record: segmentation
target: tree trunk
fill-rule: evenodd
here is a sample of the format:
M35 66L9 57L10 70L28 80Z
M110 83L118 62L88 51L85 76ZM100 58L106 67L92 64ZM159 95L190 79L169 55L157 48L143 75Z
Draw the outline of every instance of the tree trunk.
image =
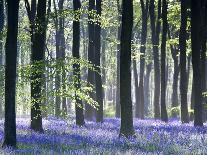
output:
M117 76L116 91L116 114L115 112L116 118L120 118L121 111L120 106L120 43L118 43L117 46ZM119 22L121 22L121 11L120 2L121 1L117 0L118 17ZM122 40L121 39L121 23L118 28L118 41Z
M146 0L146 4L145 5L143 0L141 0L140 3L141 3L142 17L142 23L141 38L140 57L140 74L139 83L139 100L136 102L140 102L137 104L141 106L139 108L140 118L143 119L144 119L144 79L145 63L145 53L146 47L147 35L147 31L148 15L148 0Z
M201 34L203 34L202 38L201 53L201 72L202 76L201 74L202 89L202 93L206 91L206 85L207 87L206 82L206 45L207 37L206 39L205 29L207 25L207 20L206 22L207 14L207 3L206 1L202 1L202 28L204 32ZM203 107L203 120L205 123L207 116L206 118L207 114L206 102L207 97L205 96L203 96L203 101L202 99Z
M101 24L98 20L98 22L95 26L95 39L94 37L95 44L95 62L94 60L96 67L96 71L95 76L96 94L96 101L98 102L99 108L98 106L98 111L96 113L96 121L99 122L103 122L103 89L102 85L101 70L100 66L101 44ZM101 16L101 10L102 12L101 5L102 1L100 0L96 0L96 7L97 15Z
M190 121L193 121L194 119L194 111L193 113L195 102L194 89L194 85L192 81L192 87L191 91L192 89L191 94L191 102L190 106L191 110L190 115Z
M16 120L15 105L16 85L16 73L17 53L17 45L18 25L18 16L19 4L19 0L7 0L8 14L8 23L7 34L5 52L6 56L5 77L5 113L4 134L4 139L3 146L8 147L16 147Z
M32 47L32 53L31 60L33 64L39 63L43 63L45 55L45 50L46 30L46 26L47 28L46 21L46 0L42 0L38 2L37 11L36 24L39 27L35 28ZM31 76L31 96L32 100L31 115L31 129L35 130L33 131L43 132L42 123L41 107L42 99L42 94L41 96L43 85L43 67L34 66L36 67L32 68L36 70L37 69L42 71L38 72L33 72Z
M139 93L140 95L139 90L140 92L139 88L138 83L137 64L135 59L131 60L133 61L133 68L134 80L135 94L135 102L136 100L135 105L135 116L136 118L140 118L140 111L139 108L140 110L140 105L138 104L139 102Z
M66 60L65 59L65 31L64 32L65 24L65 18L62 16L60 16L59 19L59 29L60 45L60 52L62 61ZM62 65L61 67L62 77L61 75L62 86L62 90L63 92L66 91L66 84L64 83L68 82L66 80L66 73L64 65ZM62 115L65 116L67 115L67 101L66 97L62 97ZM60 0L58 4L59 10L61 14L63 12L63 8L64 0Z
M166 48L167 26L167 4L166 0L163 0L162 11L163 28L162 36L161 53L161 120L165 122L168 122L168 118L166 106Z
M179 75L180 69L178 57L178 51L176 47L177 46L170 45L170 47L172 58L174 63L173 72L173 82L172 89L173 93L172 91L171 102L171 107L172 109L171 114L173 118L177 118L178 117L178 113L176 112L174 108L177 108L179 104L178 97L178 87ZM168 29L168 30L168 36L170 40L171 38L170 30L171 31L173 30Z
M87 60L88 55L87 54L87 40L86 42L87 38L87 34L85 33L87 33L84 27L84 24L81 24L81 27L83 39L83 59L86 60ZM87 70L85 67L83 70L82 76L81 76L83 80L85 80L86 82L87 78Z
M192 56L193 74L194 93L194 98L196 102L195 101L194 108L194 125L197 126L203 126L202 111L202 99L201 72L201 57L200 59L201 53L201 19L197 17L201 17L201 0L191 0L191 33L192 51Z
M144 99L145 105L144 103L145 107L145 115L148 115L149 114L150 100L150 86L149 88L150 84L150 76L152 68L152 63L150 63L146 65L146 71L144 83L144 95L145 101Z
M191 55L188 55L187 58L187 91L188 93L189 83L190 78L191 64Z
M75 107L76 113L76 124L79 125L84 125L85 121L84 123L83 106L83 105L82 101L79 96L78 96L76 92L81 91L81 82L80 69L80 65L79 63L75 63L74 65L73 63L73 74L75 79L74 80L75 90L76 88L75 97L76 103ZM73 47L72 49L73 53L73 57L78 60L80 57L79 51L80 49L80 15L76 16L74 17L76 17L74 21L73 22ZM73 0L73 4L75 15L77 12L81 8L81 4L80 0Z
M178 59L177 57L174 61L174 68L173 81L173 85L172 100L171 98L172 102L172 108L174 108L178 107L179 103L178 98L178 86L179 76L179 72L180 68L178 63ZM174 118L178 117L178 113L174 111L172 111L172 117L176 117Z
M3 36L4 20L5 20L4 13L4 1L2 0L0 0L0 71L3 76L3 64L4 66L3 61ZM3 116L3 98L2 96L3 92L4 82L2 79L0 82L1 95L0 98L0 118L4 117Z
M133 17L133 1L131 0L123 0L122 3L122 9L123 7L122 14L122 22L121 39L121 43L120 64L120 95L121 115L121 123L120 136L130 137L135 134L134 133L133 122L132 110L131 89L131 41L132 37Z
M55 13L55 17L54 21L56 31L55 29L56 34L55 32L56 50L56 58L57 68L56 68L57 70L55 76L55 89L56 93L55 100L55 116L58 117L59 117L61 113L60 108L61 100L60 96L61 78L61 74L60 61L61 57L60 44L60 34L58 20L58 15L57 8L55 0L53 0Z
M161 0L158 0L158 16L156 21L155 12L155 4L154 0L150 0L149 12L150 16L150 21L152 34L151 41L152 39L153 48L154 66L154 82L155 86L154 93L154 118L156 119L160 118L160 105L159 101L160 97L160 72L159 55L159 42L160 28L161 22L160 24L161 14Z
M202 86L201 84L202 88L202 93L206 91L206 72L205 74L206 70L205 66L206 60L206 40L204 37L202 41L201 57L201 80ZM206 107L205 109L206 101L206 97L204 96L202 97L203 109L203 121L207 120L206 119Z
M102 65L101 63L102 69L102 84L105 85L106 85L106 69L105 71L106 63L106 39L107 35L106 37L107 33L106 35L106 30L102 30L102 48L101 59L102 63L101 61ZM104 88L103 90L103 103L106 103L106 97L105 93L106 93Z
M92 15L89 14L88 19L89 17L88 25L88 29L89 37L88 35L89 40L88 49L88 61L92 63L93 65L94 63L94 45L95 47L94 42L94 25L93 21L90 21L93 19ZM94 114L94 110L92 106L88 104L86 104L85 107L85 118L89 120L93 120ZM94 80L95 74L94 76L94 71L89 68L88 71L88 76L87 80L89 84L91 84L95 86L94 84L95 82L94 83L95 78ZM94 10L95 6L95 0L89 0L89 12ZM94 94L92 91L90 94L90 97L94 99Z
M179 39L180 53L180 85L181 103L181 119L182 123L188 123L189 121L188 107L187 102L187 80L186 63L186 44L187 30L186 32L187 24L187 2L184 0L182 0L181 3L181 20L180 35Z

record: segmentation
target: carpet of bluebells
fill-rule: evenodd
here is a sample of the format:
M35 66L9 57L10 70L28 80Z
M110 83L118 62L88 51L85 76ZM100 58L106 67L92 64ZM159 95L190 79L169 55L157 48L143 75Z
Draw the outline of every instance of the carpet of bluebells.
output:
M207 154L207 124L201 128L194 128L192 123L188 124L182 124L176 120L172 120L167 124L160 121L156 121L152 119L142 120L134 120L134 125L136 133L136 138L130 139L120 138L118 137L119 133L120 121L119 119L105 119L103 124L99 124L92 122L86 122L85 127L77 127L75 124L73 119L65 120L49 117L43 121L44 130L45 130L44 134L35 133L29 129L29 118L17 118L17 131L18 149L14 150L8 149L0 150L0 154L29 154L40 155L44 154L53 155L76 154L80 155L95 154L102 154L106 155L117 154L165 154ZM3 119L0 122L0 139L3 143Z

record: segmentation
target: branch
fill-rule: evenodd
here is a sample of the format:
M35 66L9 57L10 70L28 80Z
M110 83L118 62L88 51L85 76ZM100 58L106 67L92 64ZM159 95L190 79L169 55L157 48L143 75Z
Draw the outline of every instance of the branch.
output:
M29 0L25 0L25 6L28 16L30 22L31 24L32 19L31 14L31 10L30 5L28 1Z

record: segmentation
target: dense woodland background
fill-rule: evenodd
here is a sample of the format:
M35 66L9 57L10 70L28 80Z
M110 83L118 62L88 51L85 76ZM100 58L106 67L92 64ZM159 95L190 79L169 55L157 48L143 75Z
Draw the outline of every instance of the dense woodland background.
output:
M152 118L166 122L172 118L180 119L183 124L194 120L194 126L202 126L207 119L206 96L207 77L206 44L207 34L206 30L207 4L206 0L107 0L24 0L0 0L0 110L0 117L5 118L4 131L4 141L3 146L16 146L16 118L31 116L31 123L30 128L36 132L44 133L42 119L51 116L67 119L74 117L78 126L83 126L86 121L104 122L104 118L112 117L121 118L120 136L129 138L136 135L133 125L133 118L145 119Z

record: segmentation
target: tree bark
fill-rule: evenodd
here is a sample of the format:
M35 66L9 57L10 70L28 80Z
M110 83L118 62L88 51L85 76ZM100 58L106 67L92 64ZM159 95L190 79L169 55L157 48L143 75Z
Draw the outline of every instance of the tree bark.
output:
M207 35L206 37L205 31L207 24L206 17L207 19L207 4L206 0L203 0L201 6L202 4L202 30L203 30L201 49L201 75L202 89L202 93L206 91L206 86L207 88L206 81L206 45L207 37L206 39ZM206 100L207 98L206 96L203 96L202 100L203 106L203 121L205 122L207 118L206 116L207 116Z
M103 89L102 84L101 71L100 64L101 46L101 22L100 24L99 20L95 26L95 39L94 37L95 45L95 62L94 60L96 67L95 77L96 93L96 101L98 102L99 108L98 106L98 111L96 113L96 121L99 122L103 122ZM102 1L100 0L96 0L96 8L97 14L100 18L101 16L101 12L102 10L101 5Z
M206 72L205 74L206 70L206 65L205 67L206 59L206 40L207 39L203 38L201 48L202 48L201 51L201 80L202 86L201 84L202 88L202 93L206 91ZM202 100L203 106L202 104L203 110L203 121L207 120L206 119L206 107L205 109L206 101L206 97L204 96L202 96Z
M89 14L88 19L89 17L88 25L88 29L89 37L88 35L89 40L88 47L88 61L92 63L92 64L96 64L94 62L94 46L95 48L94 41L94 25L93 21L90 21L94 18ZM89 120L93 120L94 114L94 110L92 106L88 104L86 104L85 107L85 118ZM89 68L88 71L88 75L87 79L88 83L94 85L95 81L95 76L94 71ZM89 0L89 9L88 7L89 12L94 10L95 8L95 0ZM94 94L92 91L90 94L90 97L94 99Z
M60 49L61 57L62 61L65 61L65 33L64 29L65 27L65 18L62 16L60 16L59 19L59 27L60 43ZM68 82L66 80L66 73L64 65L62 65L61 67L62 77L61 75L62 86L62 90L63 92L66 91L66 84L64 83ZM62 99L62 115L65 116L67 115L67 101L66 97L63 96ZM61 14L63 11L63 6L65 1L64 0L60 0L58 4L59 10Z
M140 57L140 66L139 89L139 99L136 101L139 106L139 118L144 119L144 80L145 64L145 53L146 47L147 35L147 31L148 15L148 7L149 3L148 0L146 0L146 4L145 5L143 0L141 0L140 3L141 3L142 17L142 23L141 38Z
M55 37L56 45L55 43L56 49L56 62L58 67L56 68L57 70L55 76L55 89L56 93L55 100L55 116L58 117L60 116L61 112L60 108L61 102L60 92L61 90L60 91L61 83L61 68L59 67L60 65L61 56L60 45L60 33L58 21L58 17L57 6L55 0L53 0L54 7L55 13L54 23L55 25Z
M159 39L160 31L161 21L160 23L161 15L161 0L158 0L158 14L157 19L156 21L155 12L155 2L154 0L150 0L149 11L150 17L150 21L152 34L151 41L152 39L153 49L154 69L154 82L155 86L154 93L154 117L155 119L159 119L160 117L160 102L159 104L160 96L160 72L159 55Z
M186 63L186 44L187 30L186 32L187 24L187 3L185 0L181 0L181 21L180 34L179 38L180 54L180 85L181 103L181 119L182 123L188 123L189 121L188 107L187 102L187 80Z
M190 114L190 121L193 121L194 119L194 112L192 110L194 110L195 100L194 92L195 94L194 89L194 83L192 82L191 96L191 102L190 106L191 110Z
M172 88L173 90L171 98L171 107L172 109L178 107L179 103L178 98L178 89L179 75L180 69L178 57L178 50L175 45L170 45L170 47L172 58L174 63L173 70L173 83ZM176 111L172 110L171 114L173 118L177 118L178 117L178 113ZM170 31L174 31L169 29L168 30L168 35L169 39L171 39L171 35Z
M3 76L3 64L4 66L3 61L3 36L4 20L5 20L4 13L4 0L0 0L0 71L2 74ZM2 95L1 95L0 100L0 118L4 117L3 116L3 99ZM0 82L0 89L3 90L4 83L2 79ZM2 91L1 91L1 94L4 92Z
M177 103L179 102L178 99L178 89L179 73L179 67L180 69L178 62L177 57L174 61L174 67L173 82L173 86L172 101L172 108L174 108L178 107L179 104ZM175 112L172 112L172 117L176 117L179 115Z
M152 63L150 63L146 65L146 71L144 83L144 95L145 101L144 99L145 111L145 115L148 115L149 114L150 100L150 76L152 68Z
M194 108L194 126L203 126L202 111L202 99L201 72L201 57L200 59L201 53L201 19L197 17L201 17L201 0L191 0L191 33L192 51L192 58L193 72L193 76L194 94L194 98L196 102L195 101Z
M107 34L106 30L102 30L102 47L101 51L102 49L101 57L101 61L102 65L101 63L102 69L102 84L105 85L106 85L106 69L105 71L106 65L106 36L107 38L106 34L107 36L106 32ZM106 101L106 97L105 93L106 95L105 89L103 89L103 102L105 105Z
M165 122L168 122L168 118L166 106L166 47L167 31L167 4L166 0L163 0L162 8L162 12L163 28L162 36L161 53L161 120Z
M34 37L31 39L33 40L32 45L32 53L31 60L33 64L39 63L43 63L45 55L45 50L46 30L46 26L47 28L46 21L46 0L40 0L42 1L38 1L37 9L36 24L39 26L35 28L34 33ZM32 69L37 69L41 71L39 72L33 72L31 76L31 96L32 100L31 115L31 129L38 132L43 132L42 123L41 107L42 101L42 94L41 96L43 85L43 68L41 67L36 66Z
M133 64L133 68L134 80L135 94L135 102L136 100L135 105L135 116L136 118L140 118L140 111L139 108L140 110L140 105L138 104L139 102L139 96L140 92L139 94L140 89L139 91L138 80L138 74L137 67L137 63L135 59L131 60L133 61L132 64Z
M116 118L120 118L121 111L120 106L120 43L118 43L117 46L117 76L116 91L116 113L115 111ZM118 17L118 21L121 22L121 11L120 2L121 1L117 0ZM118 41L122 40L121 39L121 23L118 28Z
M6 147L16 147L16 118L15 105L16 85L16 73L17 53L17 45L18 25L18 18L19 4L19 0L7 0L8 14L8 19L7 17L8 23L7 34L5 52L6 56L5 77L5 113L4 134L4 139L3 146Z
M73 63L73 73L75 80L74 78L75 92L75 97L76 103L75 107L76 113L76 124L81 126L85 124L84 120L83 109L83 105L82 101L78 95L77 94L78 91L81 91L81 82L80 69L80 65L79 63L75 63L74 65ZM74 21L73 22L73 45L72 49L73 57L78 60L79 60L80 56L79 52L80 48L80 15L77 16L76 14L79 9L81 8L81 4L80 0L73 0L73 4L75 16L76 17Z
M129 137L134 135L133 121L132 110L131 89L131 41L132 37L133 17L133 1L131 0L123 0L122 3L122 9L123 7L122 14L122 22L121 39L121 43L120 64L120 95L121 115L121 123L120 136L122 136Z

